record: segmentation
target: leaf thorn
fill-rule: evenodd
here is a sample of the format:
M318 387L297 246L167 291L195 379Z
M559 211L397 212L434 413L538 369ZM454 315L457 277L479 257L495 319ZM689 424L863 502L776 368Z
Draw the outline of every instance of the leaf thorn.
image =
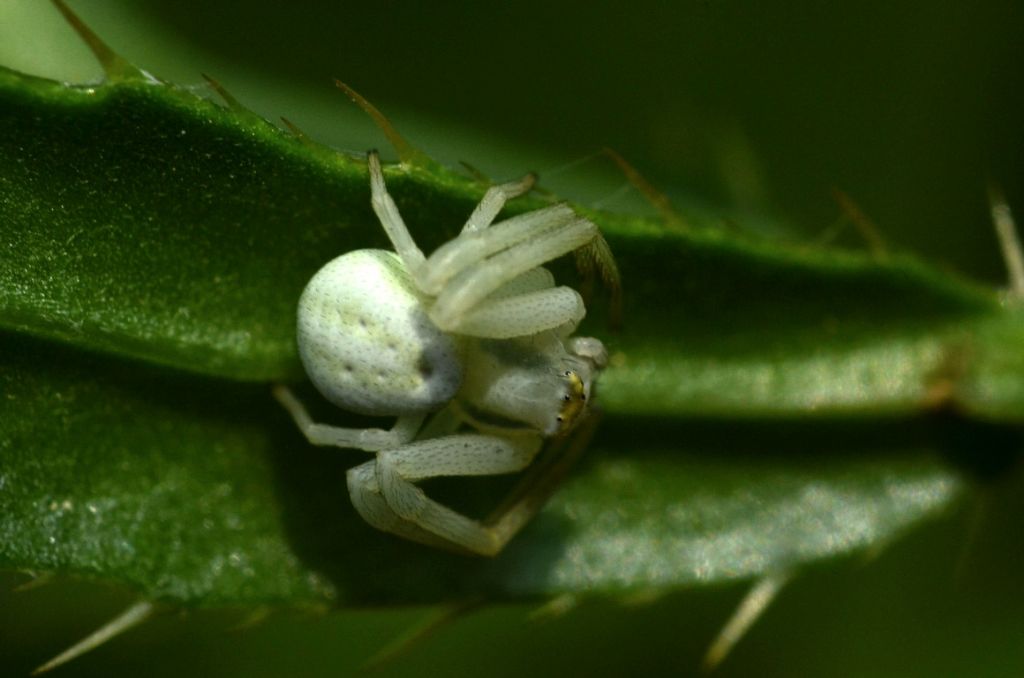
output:
M304 145L307 146L312 147L316 146L316 143L294 123L289 119L283 116L280 117L282 122L296 139Z
M673 207L667 195L660 191L649 181L630 163L619 153L609 147L603 147L600 153L611 159L633 187L637 189L658 212L666 224L680 230L689 230L689 226Z
M429 157L406 140L383 114L377 108L351 87L339 79L335 79L334 84L341 90L368 115L372 118L376 125L385 135L398 154L401 163L422 166L430 166L432 162Z
M202 76L210 86L224 101L231 110L237 112L250 113L219 81L204 73L201 73Z
M144 622L152 613L154 609L153 603L149 601L140 601L83 639L34 670L31 675L37 675L47 672L64 664L102 645L118 635Z
M847 193L837 187L832 187L832 197L838 205L844 218L854 225L860 235L867 244L870 252L878 258L883 258L887 253L888 248L879 228L875 223L857 204Z
M43 586L49 583L53 580L54 576L53 572L45 572L38 574L34 573L30 573L32 578L28 581L15 587L12 592L19 593L29 591Z
M1009 283L1009 297L1016 301L1024 299L1024 253L1012 213L1003 193L995 183L989 183L988 193L991 216L999 241L1001 251L1008 271Z
M736 610L711 644L701 664L701 673L707 675L714 671L749 630L754 623L761 617L782 589L792 578L794 570L783 570L770 573L757 581L740 603Z
M360 666L360 672L369 672L377 670L389 664L408 652L442 628L473 612L483 604L483 599L474 598L469 600L443 606L436 610L395 638L374 654Z
M571 593L563 593L552 598L529 613L528 618L531 621L544 621L563 617L578 607L580 603L579 597L575 594Z
M69 8L64 0L51 0L55 6L91 51L99 62L108 80L113 82L120 81L140 80L153 83L159 82L155 77L135 66L111 48Z

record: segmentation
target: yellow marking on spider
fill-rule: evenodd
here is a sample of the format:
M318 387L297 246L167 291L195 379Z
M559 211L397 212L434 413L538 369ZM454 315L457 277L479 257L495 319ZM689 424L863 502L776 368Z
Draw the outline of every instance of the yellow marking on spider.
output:
M566 371L565 376L568 382L569 389L564 398L564 404L557 419L561 423L560 432L566 432L573 427L577 418L586 409L586 395L583 381L575 371Z

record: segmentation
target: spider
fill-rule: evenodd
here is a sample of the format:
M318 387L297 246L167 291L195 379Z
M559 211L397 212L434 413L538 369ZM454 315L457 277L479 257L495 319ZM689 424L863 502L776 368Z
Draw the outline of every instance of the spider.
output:
M547 438L565 436L587 413L592 384L608 360L604 345L595 338L571 336L586 312L581 296L570 287L555 286L552 274L540 265L601 240L596 226L562 203L492 223L507 201L530 191L536 177L490 187L457 236L426 257L416 245L386 187L378 155L372 150L367 156L373 208L395 251L368 249L349 252L330 261L311 279L298 302L297 345L307 374L320 393L333 404L360 414L398 417L392 429L345 429L312 421L305 407L284 385L273 391L310 443L375 452L375 458L347 471L347 484L354 508L371 526L420 543L482 555L496 555L529 518L510 510L487 524L474 520L428 497L415 483L431 477L507 474L527 468Z

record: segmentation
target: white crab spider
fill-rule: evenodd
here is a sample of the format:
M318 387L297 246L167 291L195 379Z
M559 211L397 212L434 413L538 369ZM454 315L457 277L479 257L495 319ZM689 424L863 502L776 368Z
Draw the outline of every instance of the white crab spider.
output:
M297 338L300 357L311 380L326 399L343 408L367 415L398 416L392 429L346 429L313 422L304 407L285 386L276 387L275 394L311 443L376 452L375 459L348 470L348 486L353 506L373 527L423 543L486 555L498 553L529 516L510 511L488 525L469 518L427 497L414 483L430 477L506 474L529 466L545 438L567 433L585 413L593 381L606 362L606 351L598 339L570 336L586 313L583 302L576 290L554 286L553 276L540 265L585 246L598 237L597 227L565 205L555 205L491 224L507 200L529 192L535 177L491 187L456 237L426 257L415 244L386 188L378 156L368 153L373 208L396 251L356 250L330 261L310 280L298 304Z

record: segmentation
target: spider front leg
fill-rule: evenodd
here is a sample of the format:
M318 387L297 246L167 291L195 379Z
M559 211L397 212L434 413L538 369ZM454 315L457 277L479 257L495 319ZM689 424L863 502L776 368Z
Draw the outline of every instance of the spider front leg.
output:
M517 302L515 296L496 302L508 308L492 308L489 312L503 324L492 332L488 328L491 323L473 323L480 327L472 332L466 325L471 322L472 314L480 310L484 301L499 289L543 264L576 250L590 242L597 236L597 227L587 220L573 214L571 219L552 214L550 219L539 220L532 229L524 230L517 240L492 256L484 256L451 277L438 294L428 313L431 318L442 330L492 338L506 338L534 333L572 322L578 323L585 310L579 294L567 287L536 290ZM481 238L491 237L503 228L505 221L482 233ZM458 246L460 238L451 244Z
M469 336L492 339L505 339L532 335L557 328L566 328L570 331L574 330L586 314L582 297L570 287L560 286L507 298L488 301L458 317L448 330Z
M436 297L429 311L430 319L444 331L489 338L506 338L531 334L571 323L574 328L586 312L581 298L575 291L565 287L554 288L550 279L543 285L535 284L524 290L517 283L548 262L583 247L598 237L597 227L565 205L557 205L511 218L484 230L461 235L436 250L426 261L418 285L423 292ZM514 288L515 294L506 293Z
M520 216L503 222L491 233L488 228L507 201L528 192L537 180L534 174L528 174L519 181L491 186L464 225L459 237L438 249L428 261L414 241L393 199L388 192L378 154L371 150L366 157L370 178L372 207L394 248L422 292L434 295L456 273L485 257L529 237L538 229L542 230L576 219L575 213L564 204Z
M377 151L370 151L367 156L367 161L371 186L371 205L387 235L406 268L415 280L419 281L422 277L425 262L425 258L410 234L393 199L387 191Z
M566 287L533 290L519 298L507 298L479 309L480 302L501 287L549 261L584 246L597 236L597 228L566 205L557 205L514 217L491 227L491 223L506 201L529 191L535 180L534 175L489 189L457 237L436 250L428 260L416 245L386 187L378 155L371 151L367 159L370 176L373 208L400 258L420 291L438 299L430 310L430 318L444 331L490 338L521 336L580 322L585 312L582 300L576 292Z
M536 182L536 175L530 173L518 181L491 186L487 191L463 227L462 233L470 233L482 230L490 226L507 201L528 193Z
M423 279L425 258L409 232L393 199L387 191L379 156L375 151L370 151L367 156L367 164L371 182L371 204L386 233L406 267L418 281ZM520 180L490 187L465 224L461 232L465 234L478 232L489 227L507 201L528 193L536 182L536 175L528 174Z
M516 472L528 466L540 448L542 442L538 436L530 435L508 438L491 435L465 433L421 441L378 453L377 459L350 470L348 474L349 491L355 508L366 521L379 529L434 546L441 545L482 555L496 555L527 519L518 515L514 521L499 521L486 525L457 512L428 497L414 482L431 477L496 475Z

